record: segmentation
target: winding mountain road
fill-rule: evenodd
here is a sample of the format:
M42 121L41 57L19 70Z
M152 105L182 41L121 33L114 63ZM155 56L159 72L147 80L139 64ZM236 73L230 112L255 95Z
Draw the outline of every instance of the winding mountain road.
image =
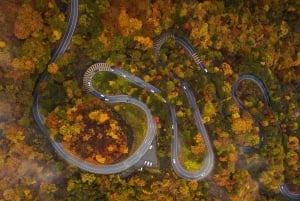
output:
M194 171L189 171L183 167L182 162L180 162L179 157L181 151L180 140L176 117L176 112L174 107L167 100L166 102L169 108L170 112L172 127L173 136L171 144L171 159L172 165L176 173L183 178L190 180L201 180L206 178L210 174L213 169L214 165L214 154L212 146L208 134L204 125L202 121L201 115L193 93L189 88L187 82L181 79L172 71L174 77L180 80L181 85L185 93L191 107L193 111L194 118L197 129L201 135L203 139L207 149L207 153L204 160L203 164L198 170ZM160 59L160 52L161 48L166 41L170 38L174 39L178 43L185 48L200 70L206 74L208 72L202 61L201 61L196 52L190 43L183 38L169 32L166 32L161 35L155 39L154 46L154 51L157 57L158 62Z
M115 164L109 165L97 165L89 163L67 153L61 144L50 138L48 130L44 124L44 118L39 109L39 96L38 87L41 82L47 80L48 74L46 69L41 73L36 82L33 92L33 105L32 110L34 118L38 126L44 135L48 136L52 145L57 153L64 159L70 163L86 171L99 174L109 174L118 173L129 169L142 162L145 166L152 167L152 162L142 157L148 154L149 150L153 150L153 142L155 142L155 137L156 125L150 110L144 103L128 95L107 95L100 92L93 87L92 82L93 76L104 71L108 71L124 78L136 85L146 90L151 93L161 95L161 91L155 87L139 78L125 71L118 68L109 66L103 63L96 63L89 67L84 74L83 81L84 85L89 92L100 99L108 103L121 103L132 104L143 110L147 118L147 126L146 135L143 142L135 152L125 160ZM180 140L176 117L176 112L174 107L166 98L162 97L169 109L171 119L173 136L171 144L171 163L176 173L183 178L190 180L194 179L199 180L206 178L211 172L214 166L214 156L213 149L204 125L201 119L201 115L194 96L185 81L172 72L175 78L179 79L182 87L188 99L190 105L194 112L194 117L196 125L203 138L208 151L202 167L196 171L189 171L184 168L180 162L178 157L180 150ZM70 0L70 14L66 31L56 50L52 55L50 63L55 62L65 52L68 47L77 24L78 16L78 0ZM161 48L168 38L172 38L185 48L200 70L206 74L208 72L205 66L198 56L195 50L189 42L185 39L172 33L167 32L157 38L154 44L154 52L159 59ZM263 82L253 75L242 75L234 85L232 89L232 96L243 110L245 107L237 95L238 85L244 80L250 80L256 83L262 92L265 100L269 106L272 104L267 93L267 89ZM300 200L300 194L295 194L289 191L287 185L283 184L279 187L282 194L292 200Z

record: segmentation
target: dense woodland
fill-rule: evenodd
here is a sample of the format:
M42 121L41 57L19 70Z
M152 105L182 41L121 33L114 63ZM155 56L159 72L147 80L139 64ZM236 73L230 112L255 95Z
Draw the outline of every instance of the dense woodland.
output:
M126 200L202 200L213 201L236 200L281 201L288 200L279 192L279 184L286 183L292 192L300 193L300 128L300 4L292 0L223 1L129 0L80 0L78 24L68 50L54 63L49 63L52 54L66 30L69 12L69 0L0 0L0 200L10 201L27 200L107 200L111 201ZM109 175L98 175L86 172L70 165L56 154L49 141L49 137L63 144L68 151L87 161L104 165L116 162L129 153L135 136L142 136L145 131L146 121L141 111L121 104L108 106L85 91L82 85L82 76L87 67L96 62L104 62L123 69L143 79L161 90L163 94L176 108L179 128L183 143L182 163L189 171L199 168L206 152L205 145L195 126L192 111L178 80L168 72L172 70L181 78L185 79L196 97L205 125L214 148L216 159L213 173L203 181L187 181L177 176L171 167L170 158L171 129L168 109L160 98L133 85L120 77L99 75L93 81L96 88L108 94L128 94L146 103L151 110L157 124L156 143L160 168L136 172L123 179L121 174ZM168 40L161 50L161 63L157 62L153 49L153 39L167 30L188 39L207 66L210 76L206 76L197 68L188 55L174 40ZM48 79L39 86L42 102L41 107L50 136L44 136L36 125L31 112L33 101L32 92L39 74L46 69L49 74ZM271 100L271 107L267 106L258 87L253 83L245 81L239 86L238 95L248 110L241 110L231 96L231 88L239 76L245 73L256 75L266 84ZM262 146L258 146L260 133L265 137ZM254 147L253 151L249 153L244 150L245 146Z

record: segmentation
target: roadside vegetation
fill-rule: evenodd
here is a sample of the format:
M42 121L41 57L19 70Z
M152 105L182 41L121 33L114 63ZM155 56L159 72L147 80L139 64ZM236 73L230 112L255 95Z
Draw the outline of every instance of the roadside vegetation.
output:
M196 1L146 0L142 1L126 0L79 0L79 18L77 27L68 50L54 63L49 64L51 54L62 37L67 24L68 11L63 8L70 3L66 0L56 1L0 0L0 128L0 200L10 201L33 200L113 200L210 200L281 201L288 200L279 193L279 185L286 182L292 191L300 193L300 135L299 131L300 117L300 25L299 6L296 1L265 0L261 1ZM98 164L110 164L119 161L136 148L135 140L142 141L147 124L145 114L134 106L125 104L107 105L83 90L82 77L85 70L94 62L104 62L123 69L143 79L161 90L163 94L176 108L180 134L183 142L181 159L184 166L191 171L200 167L206 152L203 140L196 129L192 111L178 80L168 72L172 69L178 76L186 80L195 96L204 122L213 145L216 158L214 172L204 181L187 181L178 177L171 167L170 156L171 129L168 108L159 97L142 90L123 79L105 74L97 76L93 81L96 88L107 94L125 94L130 95L146 103L152 112L157 124L156 142L160 169L138 172L122 180L119 175L99 175L88 173L70 165L56 155L47 136L43 136L36 126L31 112L32 102L32 92L39 74L46 68L50 77L39 86L42 112L51 137L60 142L73 154L85 160ZM180 46L170 39L161 49L161 63L157 62L153 50L153 39L165 31L171 31L189 40L205 63L210 74L206 76L199 70ZM266 84L273 106L267 107L259 90L253 83L245 81L241 83L238 93L247 109L242 111L231 97L231 87L240 75L247 73L255 75ZM242 146L254 147L255 151L246 154ZM265 137L262 147L258 146L260 132Z

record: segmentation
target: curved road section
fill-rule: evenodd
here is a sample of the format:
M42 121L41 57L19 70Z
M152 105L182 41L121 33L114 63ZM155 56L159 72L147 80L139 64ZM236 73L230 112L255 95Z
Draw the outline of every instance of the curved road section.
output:
M263 81L260 80L260 79L253 75L249 74L242 74L234 84L232 87L231 94L232 92L232 96L234 99L243 110L247 110L246 108L240 99L237 95L238 87L242 81L247 80L254 82L259 88L261 91L263 95L264 99L268 106L269 107L271 107L271 102L270 97L269 97L267 88Z
M123 77L138 86L145 89L150 92L161 95L161 91L150 84L145 82L139 78L127 72L117 68L109 66L103 63L96 63L88 68L83 79L84 85L89 92L100 99L109 103L125 103L132 104L140 108L145 112L147 119L147 129L145 138L142 144L133 154L123 161L119 163L111 165L97 165L86 162L67 153L61 144L51 139L47 129L44 124L44 117L39 111L39 101L38 86L40 82L46 80L48 74L46 68L37 80L36 84L33 91L33 106L32 110L34 118L41 131L50 138L51 143L58 154L64 159L70 163L84 170L95 173L106 174L117 173L135 167L145 166L152 167L152 160L144 157L149 155L153 158L153 154L155 138L154 138L156 126L149 108L142 102L127 95L107 95L100 92L95 89L92 84L92 79L95 74L107 71ZM163 96L163 101L168 105L170 114L172 126L173 136L171 147L172 157L172 165L178 175L189 180L193 179L200 180L205 178L212 170L214 166L214 156L212 147L206 130L201 118L200 112L193 94L184 80L180 79L181 84L190 104L193 109L197 128L201 133L208 151L204 161L204 165L197 171L192 172L185 169L181 164L178 156L179 154L180 140L178 132L175 108ZM50 63L56 61L67 49L77 24L78 16L78 0L71 0L70 14L66 31L56 50L53 54ZM154 45L154 50L158 59L160 59L160 50L163 44L170 38L175 39L179 44L185 48L199 68L205 73L209 73L205 66L190 43L183 38L171 33L167 32L156 38ZM232 89L232 96L242 109L246 109L237 95L238 85L244 80L250 80L257 84L262 92L265 100L270 107L271 102L267 92L267 89L263 82L253 75L242 75L234 85ZM294 200L300 200L300 194L291 193L286 184L281 184L280 189L281 193L288 198Z
M247 110L241 100L237 95L238 87L242 81L247 80L254 82L259 88L263 95L264 99L264 100L271 109L271 100L269 96L267 88L263 81L256 77L256 76L248 74L242 74L234 84L231 91L233 99L234 99L242 110ZM300 194L294 193L291 192L288 188L286 184L280 184L279 188L282 194L283 195L288 198L292 200L300 200ZM243 147L245 152L250 152L254 150L254 148L252 147ZM263 136L261 131L260 133L260 137L259 148L262 146L263 142ZM258 121L256 120L260 127L260 130L262 130L262 127Z
M169 32L165 32L156 38L154 42L154 51L159 62L160 60L160 50L163 44L170 38L174 39L177 42L187 51L197 65L204 73L208 73L208 72L203 62L204 61L201 61L192 45L188 42L185 38L181 37Z
M300 194L292 193L288 188L286 184L281 184L280 186L280 190L283 195L292 200L300 200Z
M235 101L239 106L242 110L246 111L247 109L244 105L240 98L239 98L237 94L238 88L241 82L245 80L247 80L251 81L257 85L262 93L264 100L267 104L270 109L271 107L271 102L266 85L265 86L264 82L255 76L250 74L242 74L238 79L233 85L231 91L232 96ZM263 128L260 123L259 121L254 118L259 127L260 127L259 138L258 148L261 148L264 139L262 129L263 131ZM255 147L243 146L242 147L245 153L250 153L254 151L255 151Z
M155 150L151 144L153 140L156 126L149 110L145 104L128 96L122 95L124 96L114 97L106 96L102 97L102 94L93 90L92 93L100 98L104 99L105 101L116 102L122 102L131 103L143 109L148 119L148 123L147 134L144 140L143 146L140 146L136 152L125 160L117 164L104 166L96 165L83 161L83 160L71 155L65 151L62 145L49 137L49 133L47 129L44 124L44 118L42 114L40 114L39 107L39 96L38 89L39 83L46 80L48 75L46 68L41 74L38 79L34 88L33 93L33 105L32 110L34 118L38 126L44 135L48 136L52 145L57 153L64 159L68 162L84 170L95 173L104 174L108 174L120 172L129 168L138 162L139 162L142 157L145 153L150 153L146 150ZM78 18L78 0L72 0L71 3L70 14L66 31L56 50L53 54L49 63L56 62L59 57L66 51L71 40L73 34L75 30ZM146 83L143 83L141 79L131 76L132 82L140 86L145 86L152 92L157 91L157 89L153 87ZM89 75L93 75L95 69L102 70L107 70L107 67L100 68L93 66L87 70L85 77L86 79ZM147 159L143 165L151 167L153 164L153 156L151 159ZM124 77L129 75L120 70L116 70L115 73ZM88 88L91 89L92 85Z
M64 35L59 44L56 50L52 55L50 62L51 63L56 62L59 57L66 51L70 43L72 37L75 30L78 19L78 0L71 0L71 2L70 7L71 5L70 11L70 15L68 21L68 25ZM34 89L33 96L38 96L37 91L37 87L40 82L46 80L48 74L46 68L41 74L38 79L35 85ZM39 99L37 98L36 97L34 101L36 101Z
M213 150L208 134L204 125L202 121L201 115L198 107L196 103L196 100L193 94L189 88L187 83L182 79L178 78L178 77L173 71L172 73L175 78L179 79L182 87L184 91L193 110L194 119L198 130L201 134L204 140L206 147L208 151L203 164L199 170L193 171L189 171L183 167L179 159L180 151L180 140L178 128L176 118L176 112L174 106L167 101L165 101L169 107L171 119L173 136L171 146L171 159L172 165L176 173L180 176L188 180L201 180L205 178L210 174L213 169L214 165L214 154ZM201 61L196 52L192 46L188 41L183 38L171 33L167 32L161 35L155 40L154 45L154 51L159 61L160 57L160 50L163 44L170 38L175 39L179 44L185 48L192 58L197 65L199 69L206 73L208 72L202 61Z
M36 122L42 133L50 138L50 141L56 152L64 159L77 166L85 163L74 157L71 157L63 148L61 144L53 140L49 137L49 133L47 129L44 124L44 118L42 114L40 114L39 107L39 98L38 87L40 83L41 82L46 80L48 75L47 70L46 68L40 75L37 80L33 91L33 103L32 110L34 118ZM58 47L52 56L50 63L55 62L57 62L56 61L60 55L64 53L68 47L69 44L72 36L75 30L78 18L78 0L72 0L71 3L70 14L66 31L61 41L60 42Z
M125 160L119 163L113 164L114 165L97 166L85 163L83 164L75 164L80 168L90 172L103 174L107 174L118 173L126 170L133 166L139 162L145 159L146 163L143 164L147 166L152 166L151 159L147 160L143 157L147 152L147 151L152 149L153 147L152 143L154 139L156 130L156 124L153 119L151 112L147 106L142 102L130 96L126 95L107 95L102 93L95 89L92 83L93 77L98 73L104 72L108 72L113 73L124 78L133 83L145 89L149 92L154 93L161 93L158 89L151 85L145 82L139 78L124 71L115 67L111 67L104 63L96 63L89 67L86 71L83 78L83 83L85 88L92 94L98 98L108 103L123 103L132 104L138 107L143 110L146 115L147 119L147 128L146 135L143 141L138 149L130 156Z

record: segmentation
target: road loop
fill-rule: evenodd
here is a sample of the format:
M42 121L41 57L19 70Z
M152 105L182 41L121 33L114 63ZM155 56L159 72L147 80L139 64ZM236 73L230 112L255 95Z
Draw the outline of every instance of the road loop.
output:
M180 152L182 151L180 148L180 139L177 122L176 113L174 106L167 101L166 102L169 108L172 126L172 130L173 136L171 144L171 163L176 173L183 178L190 180L201 180L206 178L210 174L213 169L214 165L214 154L210 139L203 123L201 115L194 95L185 81L177 76L175 72L171 71L174 77L180 80L181 85L185 93L189 103L193 110L194 119L196 124L197 129L201 135L203 139L207 149L207 153L204 160L203 165L198 170L194 171L188 171L182 164L179 159ZM177 42L184 47L196 64L199 69L206 74L208 72L202 61L201 61L196 52L192 46L187 40L172 33L166 32L156 38L154 42L154 51L157 57L157 60L160 61L160 51L163 44L170 38L174 39Z
M110 95L104 94L95 89L92 83L93 78L97 73L108 72L113 73L126 79L130 82L146 90L151 93L161 96L164 103L168 106L171 119L171 127L173 136L171 144L171 163L176 173L183 178L190 180L201 180L207 177L211 172L214 166L214 155L211 143L205 127L202 121L200 112L195 99L194 95L189 88L188 84L184 80L180 78L172 71L171 72L175 78L179 79L182 87L188 99L188 101L193 111L195 122L198 130L201 134L208 151L202 166L196 171L189 171L184 168L179 160L180 140L177 123L175 108L166 98L162 97L161 91L155 87L139 78L123 70L116 67L110 66L104 63L96 63L89 67L84 74L83 81L85 88L92 94L101 100L110 103L119 103L132 104L143 110L147 118L147 126L145 138L136 151L126 159L116 164L104 165L97 165L89 163L67 153L61 143L57 142L50 137L49 132L44 123L44 116L40 113L39 102L39 94L38 87L40 83L47 80L48 73L46 68L37 79L33 92L33 103L32 110L35 121L43 134L48 137L53 147L60 157L77 167L86 171L99 174L109 174L118 173L133 168L151 167L155 166L156 155L155 142L155 135L156 125L150 110L144 103L128 95ZM201 61L192 45L184 38L170 32L166 32L156 38L154 45L154 51L159 62L160 60L160 49L169 38L173 39L181 45L188 53L197 66L204 74L210 76L202 60ZM77 24L78 16L78 0L70 0L70 13L68 21L68 25L64 35L57 48L52 55L50 63L56 62L59 57L65 52L68 47ZM246 110L245 106L237 95L238 87L241 82L248 79L258 85L268 106L271 107L271 103L267 88L261 80L252 75L245 74L239 77L239 78L232 88L232 97L239 105L242 110ZM286 184L282 184L279 188L282 194L288 198L294 200L300 200L300 194L292 193L288 188ZM263 141L263 136L260 136L260 147Z
M263 96L265 102L270 109L271 107L271 100L268 93L268 90L264 82L257 77L253 75L249 74L244 74L240 76L239 76L238 80L233 84L231 91L232 97L239 106L240 107L242 111L247 111L247 109L240 98L237 94L239 85L244 81L247 80L251 81L256 84L259 88ZM260 131L259 132L259 138L258 149L260 149L262 147L264 139L263 132L263 127L259 121L255 118L253 117L254 120L258 126ZM254 147L244 146L241 146L243 149L245 153L251 153L258 150Z

